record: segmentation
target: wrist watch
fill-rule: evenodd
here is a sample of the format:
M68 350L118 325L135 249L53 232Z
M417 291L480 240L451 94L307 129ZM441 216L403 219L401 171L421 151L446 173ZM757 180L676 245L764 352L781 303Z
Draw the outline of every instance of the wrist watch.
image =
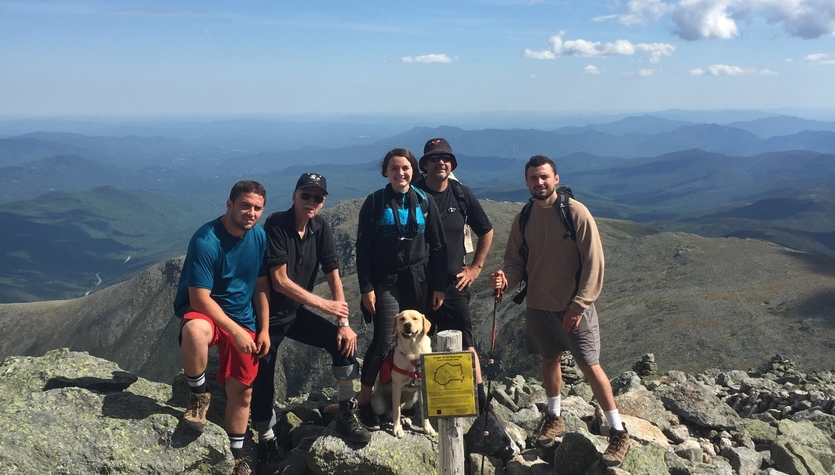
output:
M347 321L338 322L337 325L339 327L348 327L350 326L349 321L345 320Z

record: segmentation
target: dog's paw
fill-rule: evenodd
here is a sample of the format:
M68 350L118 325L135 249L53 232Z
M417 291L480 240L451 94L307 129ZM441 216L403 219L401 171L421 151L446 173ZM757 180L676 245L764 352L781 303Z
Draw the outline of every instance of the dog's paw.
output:
M398 438L403 438L404 434L403 426L399 424L395 424L393 428L393 435Z
M437 436L437 433L430 423L429 420L425 420L424 423L423 428L426 433L433 437Z

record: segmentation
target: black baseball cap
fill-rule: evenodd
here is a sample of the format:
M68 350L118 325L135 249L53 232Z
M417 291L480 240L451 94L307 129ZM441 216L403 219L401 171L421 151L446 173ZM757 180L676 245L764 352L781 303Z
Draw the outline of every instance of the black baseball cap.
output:
M316 173L305 173L301 175L296 184L295 191L302 188L315 187L321 189L326 195L328 194L327 187L327 182L324 176Z

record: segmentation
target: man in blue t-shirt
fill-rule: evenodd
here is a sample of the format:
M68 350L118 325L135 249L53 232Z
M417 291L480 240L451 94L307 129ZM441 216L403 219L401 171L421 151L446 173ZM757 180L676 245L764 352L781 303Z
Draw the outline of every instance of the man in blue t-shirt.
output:
M259 358L265 355L270 347L268 298L269 282L263 259L266 249L266 233L257 223L264 209L267 193L259 182L246 180L234 184L226 204L227 209L224 215L202 226L191 238L174 302L175 314L182 319L180 330L181 358L190 389L189 399L183 421L186 426L198 431L203 431L211 395L206 390L206 371L209 347L217 345L219 357L217 378L225 387L227 398L225 424L235 462L235 473L250 473L248 462L243 458L242 449L248 422L252 385L257 374Z

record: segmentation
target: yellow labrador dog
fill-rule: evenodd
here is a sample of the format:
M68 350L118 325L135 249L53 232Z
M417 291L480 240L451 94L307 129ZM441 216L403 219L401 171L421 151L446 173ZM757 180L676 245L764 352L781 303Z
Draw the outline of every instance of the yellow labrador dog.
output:
M392 434L401 439L404 434L402 422L411 425L411 421L401 417L401 409L411 409L417 402L419 397L421 375L417 373L417 364L421 354L432 352L430 339L427 335L432 325L424 315L414 310L405 310L395 316L394 329L397 339L395 347L380 370L371 399L372 408L377 415L389 415L394 425ZM437 435L427 417L423 419L423 430L432 436Z

